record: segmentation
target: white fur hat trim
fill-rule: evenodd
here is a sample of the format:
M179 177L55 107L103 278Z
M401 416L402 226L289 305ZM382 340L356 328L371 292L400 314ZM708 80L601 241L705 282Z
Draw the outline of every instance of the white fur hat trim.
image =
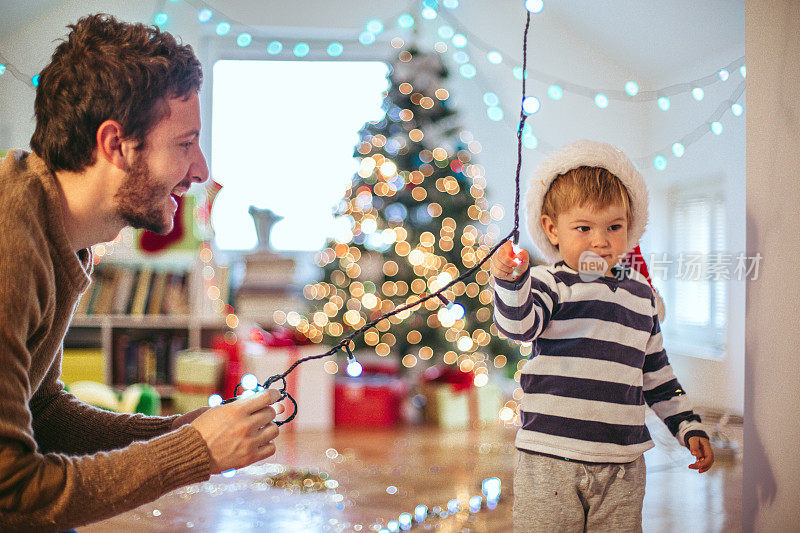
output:
M598 167L604 168L618 177L626 188L631 201L631 222L628 229L628 251L636 246L644 232L648 218L648 191L643 178L631 161L621 150L607 143L587 140L581 140L569 144L549 154L541 163L531 179L526 199L527 209L528 229L535 244L546 258L554 263L563 259L557 247L551 244L541 224L541 215L544 197L554 179L570 170L581 166Z

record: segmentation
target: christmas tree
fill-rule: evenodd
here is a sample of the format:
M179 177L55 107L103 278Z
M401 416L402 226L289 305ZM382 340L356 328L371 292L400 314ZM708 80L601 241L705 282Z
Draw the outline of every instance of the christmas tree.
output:
M354 154L361 164L336 212L349 230L329 241L317 260L324 273L322 281L305 287L305 296L318 304L301 326L312 341L335 345L346 334L389 311L436 291L484 259L497 238L486 233L487 225L503 216L502 208L488 205L484 169L472 159L481 147L468 132L459 129L449 93L443 85L448 73L438 56L402 48L390 71L390 86L383 101L384 118L364 125ZM492 290L489 284L489 263L485 262L475 276L453 285L444 294L446 302L433 297L422 305L379 322L356 339L356 349L372 350L380 356L398 356L405 367L414 367L421 361L456 363L462 370L488 374L489 368L506 366L507 357L513 353L510 344L499 339L492 320Z

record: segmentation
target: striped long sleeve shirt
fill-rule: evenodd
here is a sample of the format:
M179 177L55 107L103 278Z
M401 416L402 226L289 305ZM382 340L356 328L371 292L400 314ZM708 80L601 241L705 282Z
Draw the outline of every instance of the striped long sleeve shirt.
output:
M634 460L654 445L645 423L646 404L652 408L683 446L692 435L707 436L699 417L693 410L669 363L664 349L652 290L644 277L633 269L614 268L615 277L585 278L562 261L550 267L535 266L514 282L495 279L495 324L502 334L514 340L533 343L533 354L521 369L521 422L515 444L518 449L581 461L608 463L626 463Z

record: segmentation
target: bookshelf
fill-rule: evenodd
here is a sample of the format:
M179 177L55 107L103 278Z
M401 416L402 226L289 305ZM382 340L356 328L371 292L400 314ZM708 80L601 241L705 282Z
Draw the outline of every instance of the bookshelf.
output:
M196 253L173 253L153 259L128 252L105 258L95 268L92 285L81 298L64 342L64 358L85 357L87 353L102 354L102 373L97 373L106 384L116 387L124 387L131 383L142 382L151 383L165 399L172 395L173 368L177 352L185 348L196 349L209 346L214 335L227 330L224 316L216 309L213 301L206 296L207 266L199 261ZM228 267L215 267L215 281L220 289L222 303L229 300Z

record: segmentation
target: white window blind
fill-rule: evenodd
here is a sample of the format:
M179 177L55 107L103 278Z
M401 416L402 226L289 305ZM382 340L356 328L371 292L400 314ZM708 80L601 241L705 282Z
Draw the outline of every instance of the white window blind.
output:
M720 188L697 192L697 185L690 188L674 190L670 198L671 237L670 242L672 261L667 285L666 304L669 311L663 327L665 342L682 354L718 359L724 355L727 332L727 308L730 271L730 252L726 251L726 221L724 197Z

